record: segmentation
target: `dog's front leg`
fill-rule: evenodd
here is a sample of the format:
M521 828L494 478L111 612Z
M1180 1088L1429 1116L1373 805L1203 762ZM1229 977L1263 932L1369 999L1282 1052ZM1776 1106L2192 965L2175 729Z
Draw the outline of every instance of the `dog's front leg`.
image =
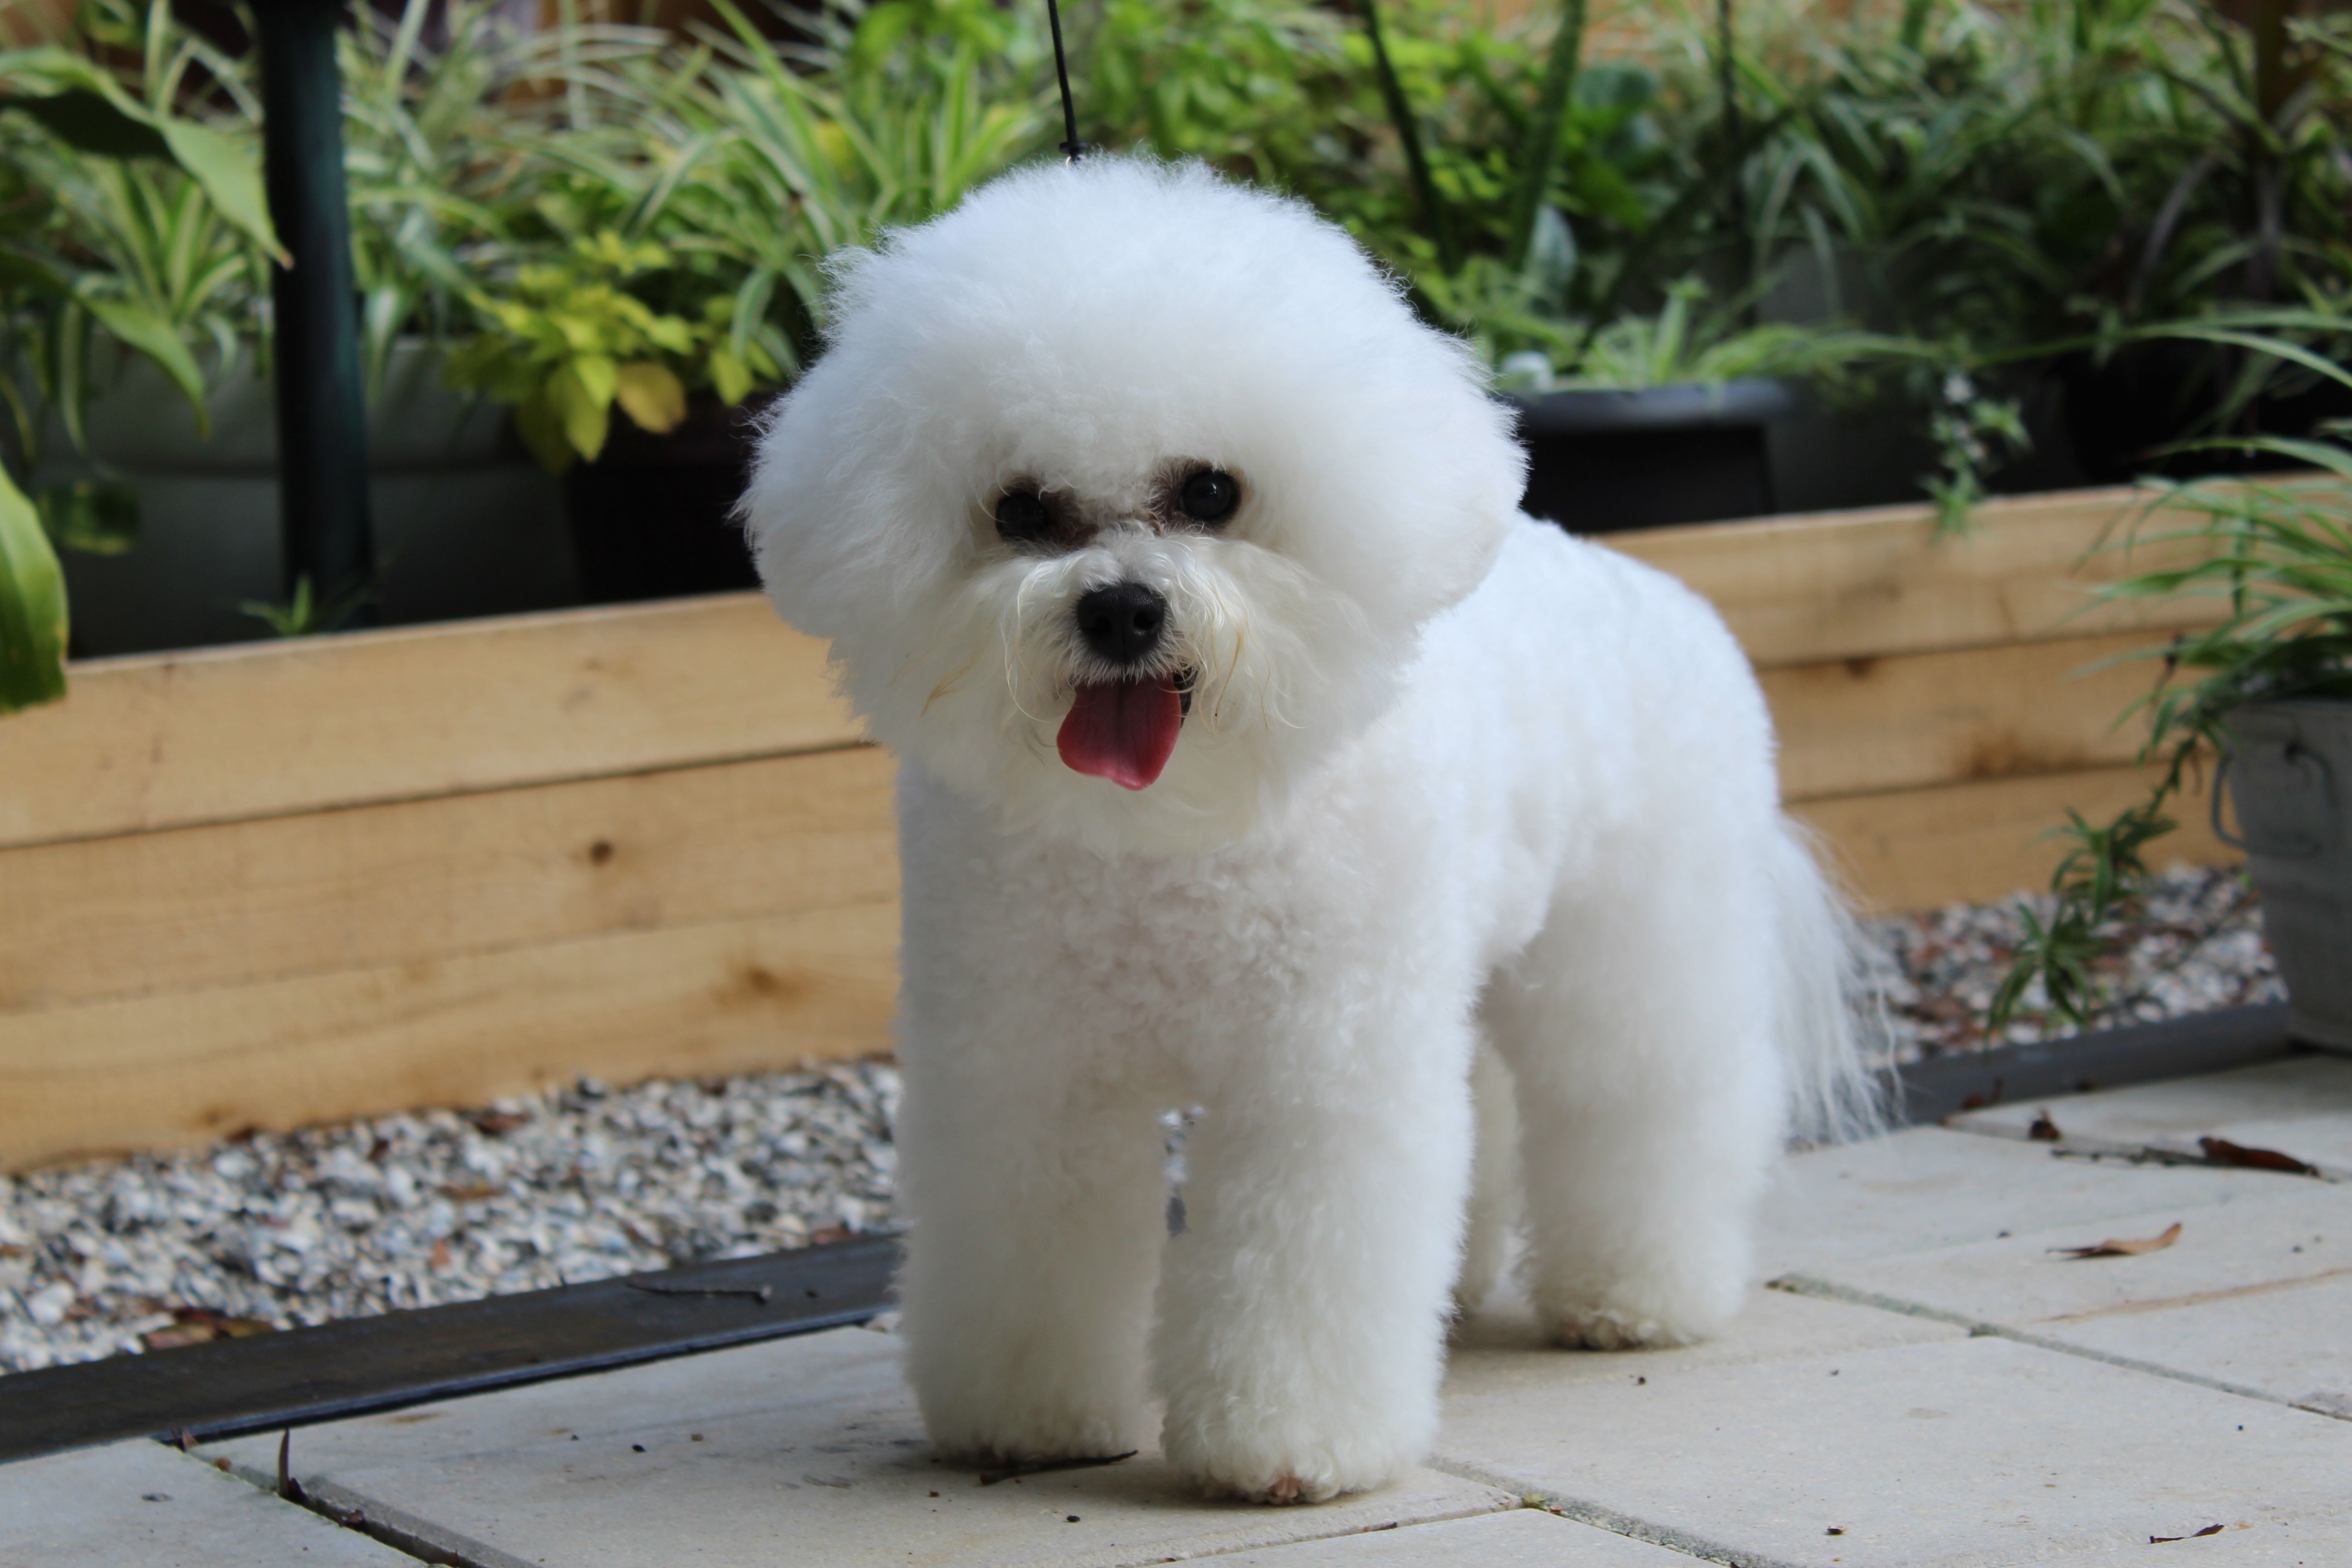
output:
M1272 1502L1311 1502L1389 1483L1423 1459L1434 1437L1444 1331L1469 1165L1468 1040L1461 1025L1406 1017L1383 1024L1391 1037L1329 1053L1323 1063L1219 1097L1194 1128L1188 1146L1187 1233L1171 1242L1162 1291L1156 1371L1168 1404L1162 1446L1181 1472L1206 1491Z
M957 1063L909 1059L901 1123L901 1195L911 1226L899 1285L909 1370L931 1438L946 1457L984 1464L1016 1464L1126 1454L1148 1440L1146 1354L1150 1305L1166 1227L1161 1129L1146 1109L1106 1106L1101 1095L1038 1062L1034 1050Z

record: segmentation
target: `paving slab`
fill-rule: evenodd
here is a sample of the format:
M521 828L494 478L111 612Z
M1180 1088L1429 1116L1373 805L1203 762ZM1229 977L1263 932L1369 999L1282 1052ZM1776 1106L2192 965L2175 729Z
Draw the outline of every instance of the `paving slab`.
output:
M1917 1316L1772 1290L1758 1290L1721 1336L1696 1345L1669 1349L1614 1352L1560 1349L1544 1342L1531 1311L1515 1291L1458 1327L1449 1358L1445 1389L1449 1410L1468 1411L1493 1403L1533 1401L1565 1413L1573 1409L1574 1389L1589 1383L1623 1383L1657 1390L1659 1398L1708 1368L1966 1338L1967 1329Z
M194 1457L144 1439L0 1465L0 1568L415 1568L414 1560L299 1507L281 1501Z
M1856 1144L1807 1152L1790 1159L1765 1204L1759 1255L1767 1276L1816 1267L1830 1260L1927 1250L2051 1226L2132 1215L2164 1207L2202 1205L2245 1193L2275 1193L2281 1183L2304 1181L2261 1171L2098 1162L2056 1157L2048 1145L1941 1128L1919 1128Z
M2195 1153L2200 1137L2215 1136L2249 1147L2273 1149L2338 1172L2352 1171L2352 1057L2313 1053L2204 1077L1993 1107L1951 1118L1951 1128L2022 1138L2037 1115L2045 1110L2065 1139L2159 1147Z
M2341 1568L2352 1560L2352 1527L2339 1522L2315 1525L2215 1521L2223 1529L2210 1537L2193 1535L2086 1553L2073 1552L2038 1562L2035 1568Z
M1109 1565L1159 1562L1475 1515L1520 1505L1510 1492L1425 1469L1388 1489L1310 1509L1275 1509L1190 1498L1164 1462L1150 1452L1116 1466L1032 1476L992 1485L932 1459L890 1336L852 1328L307 1428L295 1435L292 1463L307 1487L482 1563L580 1568L640 1568L653 1561L768 1568L789 1564ZM257 1469L275 1463L275 1438L249 1438L207 1449Z
M1724 1562L1874 1568L1897 1564L1977 1568L2147 1546L2147 1536L2179 1534L2214 1521L2339 1532L2352 1521L2352 1424L2001 1338L1976 1338L1700 1369L1666 1389L1619 1381L1586 1384L1554 1400L1449 1401L1439 1462L1464 1474L1536 1492L1570 1515Z
M2352 1276L2336 1276L2247 1289L2168 1307L2158 1306L2042 1324L2037 1332L2045 1341L2138 1363L2161 1366L2250 1390L2352 1422ZM2352 1540L2347 1540L2340 1562L2352 1563Z
M1964 1321L2032 1332L2046 1341L2120 1356L2291 1401L2339 1397L2352 1384L2352 1315L2342 1294L2290 1289L2297 1284L2352 1281L2352 1188L2274 1177L2264 1186L2231 1194L2223 1202L2065 1225L1956 1247L1875 1258L1834 1260L1783 1282L1936 1312ZM2108 1240L2154 1238L2176 1222L2182 1227L2173 1245L2144 1255L2074 1258L2055 1250Z
M1223 1568L1318 1568L1326 1563L1349 1568L1697 1568L1690 1556L1529 1508L1473 1519L1400 1528L1220 1556L1209 1561Z

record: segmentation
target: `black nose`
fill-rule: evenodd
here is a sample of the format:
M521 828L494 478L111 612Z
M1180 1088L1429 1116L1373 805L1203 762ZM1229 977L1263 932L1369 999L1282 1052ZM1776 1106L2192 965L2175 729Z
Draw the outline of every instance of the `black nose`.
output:
M1159 647L1163 636L1167 615L1167 602L1156 590L1138 583L1124 583L1091 591L1079 599L1075 607L1076 624L1088 647L1100 658L1117 664L1133 664L1144 660Z

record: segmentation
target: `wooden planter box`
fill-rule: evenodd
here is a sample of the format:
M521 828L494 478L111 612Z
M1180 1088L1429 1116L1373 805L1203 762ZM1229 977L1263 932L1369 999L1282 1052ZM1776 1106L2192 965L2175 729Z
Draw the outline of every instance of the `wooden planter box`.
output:
M81 664L65 703L0 721L0 1169L106 1152L195 1146L236 1134L419 1106L474 1104L585 1073L615 1081L794 1066L888 1050L897 919L890 766L831 694L821 651L748 595ZM2147 665L2068 678L2179 621L2087 620L2078 560L2131 503L2113 490L1988 504L1973 538L1937 544L1922 508L1622 534L1611 542L1679 575L1717 603L1759 666L1781 728L1787 796L1833 845L1857 890L1879 908L1996 897L2044 879L2058 850L2038 838L2073 805L2097 818L2126 805L2144 782L2116 717L2151 679ZM2167 857L2230 859L2190 802Z

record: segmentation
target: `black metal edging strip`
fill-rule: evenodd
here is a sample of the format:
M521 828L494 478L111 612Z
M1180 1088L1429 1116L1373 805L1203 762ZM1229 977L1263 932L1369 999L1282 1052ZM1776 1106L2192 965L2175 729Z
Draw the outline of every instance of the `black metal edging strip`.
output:
M2095 1032L2060 1040L1942 1057L1905 1066L1894 1075L1893 1119L1898 1125L1924 1123L1989 1105L2216 1072L2286 1056L2297 1048L2287 1031L2284 1003L2226 1008L2169 1020Z
M866 1321L885 1310L898 1246L894 1237L867 1237L767 1256L344 1321L315 1327L0 1376L0 1461L123 1438L177 1434L213 1438L335 1418Z

